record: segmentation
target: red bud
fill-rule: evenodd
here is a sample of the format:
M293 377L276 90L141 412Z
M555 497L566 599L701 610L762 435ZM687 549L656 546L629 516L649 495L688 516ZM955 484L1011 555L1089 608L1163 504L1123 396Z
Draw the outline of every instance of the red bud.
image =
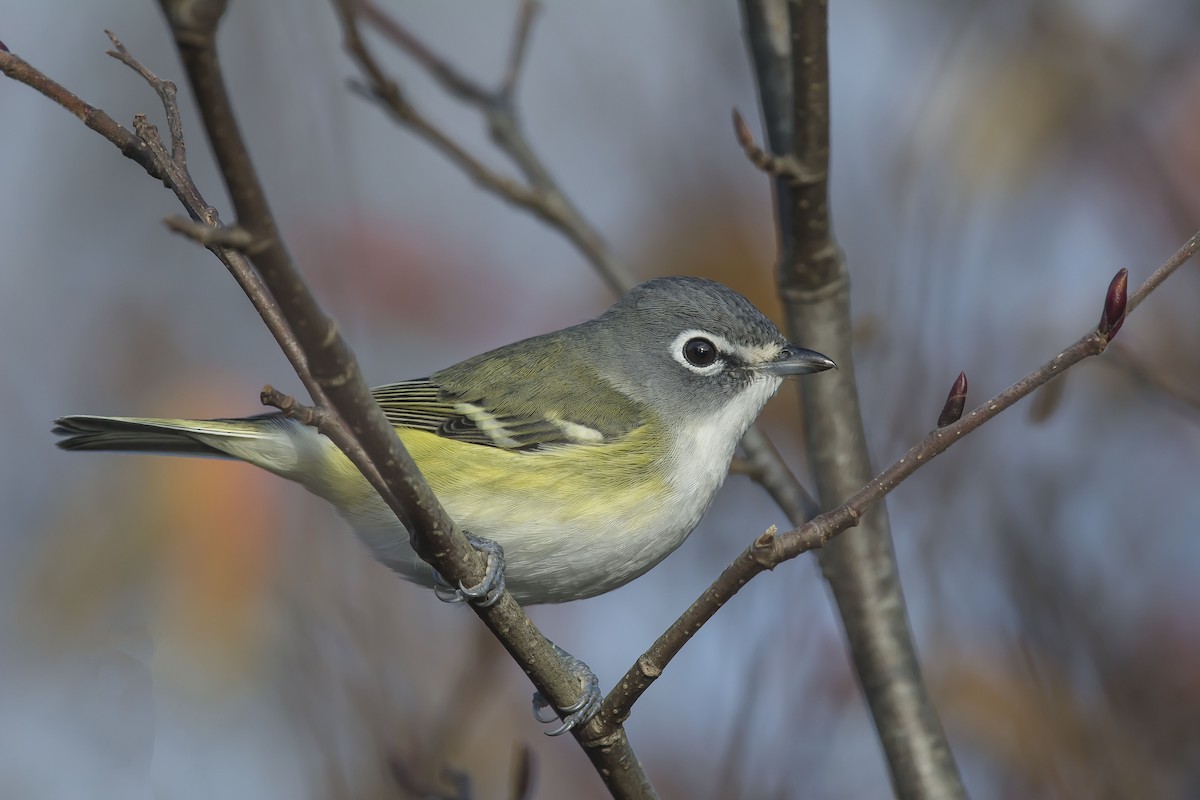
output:
M0 42L0 51L9 52L10 52L6 45L1 41Z
M1098 328L1098 332L1106 336L1109 341L1113 339L1123 324L1127 305L1128 269L1121 269L1112 280L1108 289L1101 319Z
M937 422L937 428L944 427L958 421L962 416L965 406L968 388L968 382L964 372L960 372L959 376L955 379Z

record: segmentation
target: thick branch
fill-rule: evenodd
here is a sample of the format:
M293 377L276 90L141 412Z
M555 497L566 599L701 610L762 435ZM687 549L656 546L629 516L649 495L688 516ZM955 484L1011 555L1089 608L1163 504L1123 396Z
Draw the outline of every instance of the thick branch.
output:
M834 236L828 203L829 131L828 7L822 0L741 0L771 152L796 164L809 181L800 182L778 178L773 183L780 243L779 280L792 338L829 355L841 366L836 375L800 384L808 455L823 508L836 507L867 481L872 473L860 411L851 354L848 271ZM895 791L902 798L948 798L965 796L960 777L922 678L907 618L885 507L878 505L862 520L861 529L821 551L820 562L836 599L858 673L886 754Z
M143 119L138 120L139 136L122 127L101 110L92 107L13 54L0 49L0 71L57 101L175 192L193 219L223 233L201 237L226 265L253 302L317 403L338 412L337 419L322 427L403 519L416 519L436 569L450 579L474 583L484 568L474 551L438 510L417 472L402 473L402 458L387 445L400 443L388 427L384 436L367 434L371 409L353 405L365 395L378 415L350 353L295 272L281 243L241 141L222 85L212 41L224 3L164 3L183 54L193 73L226 175L234 174L229 190L239 203L239 217L250 221L248 242L228 233L213 210L203 200L187 172L173 92L134 59L114 38L114 56L136 70L157 90L166 108L173 146L169 154L153 126ZM554 705L567 706L576 700L580 686L511 597L507 596L481 615L542 692ZM235 246L248 244L263 260L263 279L256 274ZM346 417L356 421L353 429L340 421ZM310 363L320 367L319 372L310 371Z
M259 245L250 258L306 356L308 369L355 445L345 449L356 464L408 529L416 552L448 580L472 585L483 577L485 563L442 508L371 395L351 350L302 280L281 238L264 192L242 138L221 73L215 45L216 30L225 7L223 0L161 0L201 112L221 171L237 213L238 223ZM568 706L578 697L579 685L508 592L497 603L485 609L472 606L549 700L557 706Z

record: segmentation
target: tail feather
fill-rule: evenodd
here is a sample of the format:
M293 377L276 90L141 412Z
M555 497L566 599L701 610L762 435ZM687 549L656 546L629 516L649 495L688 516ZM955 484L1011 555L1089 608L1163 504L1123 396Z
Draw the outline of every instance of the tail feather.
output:
M73 415L56 419L53 433L65 437L55 443L63 450L143 452L237 458L241 456L211 445L214 435L223 438L260 438L263 434L261 422L256 423L252 420L221 419L207 421Z

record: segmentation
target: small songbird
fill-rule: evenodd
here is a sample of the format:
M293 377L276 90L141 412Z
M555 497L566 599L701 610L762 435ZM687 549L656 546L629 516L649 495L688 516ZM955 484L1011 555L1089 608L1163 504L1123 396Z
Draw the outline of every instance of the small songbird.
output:
M714 281L668 276L638 285L598 318L493 350L421 378L377 387L374 396L450 516L466 531L503 548L506 588L523 604L564 602L605 593L641 576L677 548L697 525L725 477L737 443L784 378L834 368L829 357L793 345L745 297ZM240 419L192 420L70 415L56 420L59 447L69 450L136 451L240 459L297 482L334 505L379 560L410 580L433 586L435 574L410 548L408 534L373 489L331 441L307 425L278 413Z

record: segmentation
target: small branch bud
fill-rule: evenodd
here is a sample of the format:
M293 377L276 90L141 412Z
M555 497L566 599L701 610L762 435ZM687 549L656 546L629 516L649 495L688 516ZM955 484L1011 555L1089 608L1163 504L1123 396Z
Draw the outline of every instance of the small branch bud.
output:
M750 161L758 168L769 175L785 179L793 185L811 184L824 178L824 173L818 174L806 169L801 163L791 156L778 156L767 152L757 144L747 122L736 108L731 111L736 140Z
M6 45L1 41L0 42L0 51L6 52L10 52Z
M1108 289L1101 319L1098 328L1098 332L1106 336L1109 341L1113 339L1123 324L1127 303L1128 281L1128 269L1121 269L1112 280Z
M962 416L965 406L968 388L968 382L964 372L960 372L959 376L955 379L937 422L937 428L944 427L958 421Z
M294 397L283 393L268 384L264 386L260 393L260 400L263 405L277 408L287 417L297 419L305 425L319 427L324 415L316 409L297 402Z
M732 119L734 127L736 140L743 149L747 149L755 147L755 143L753 135L747 123L738 110L735 107L732 111Z

